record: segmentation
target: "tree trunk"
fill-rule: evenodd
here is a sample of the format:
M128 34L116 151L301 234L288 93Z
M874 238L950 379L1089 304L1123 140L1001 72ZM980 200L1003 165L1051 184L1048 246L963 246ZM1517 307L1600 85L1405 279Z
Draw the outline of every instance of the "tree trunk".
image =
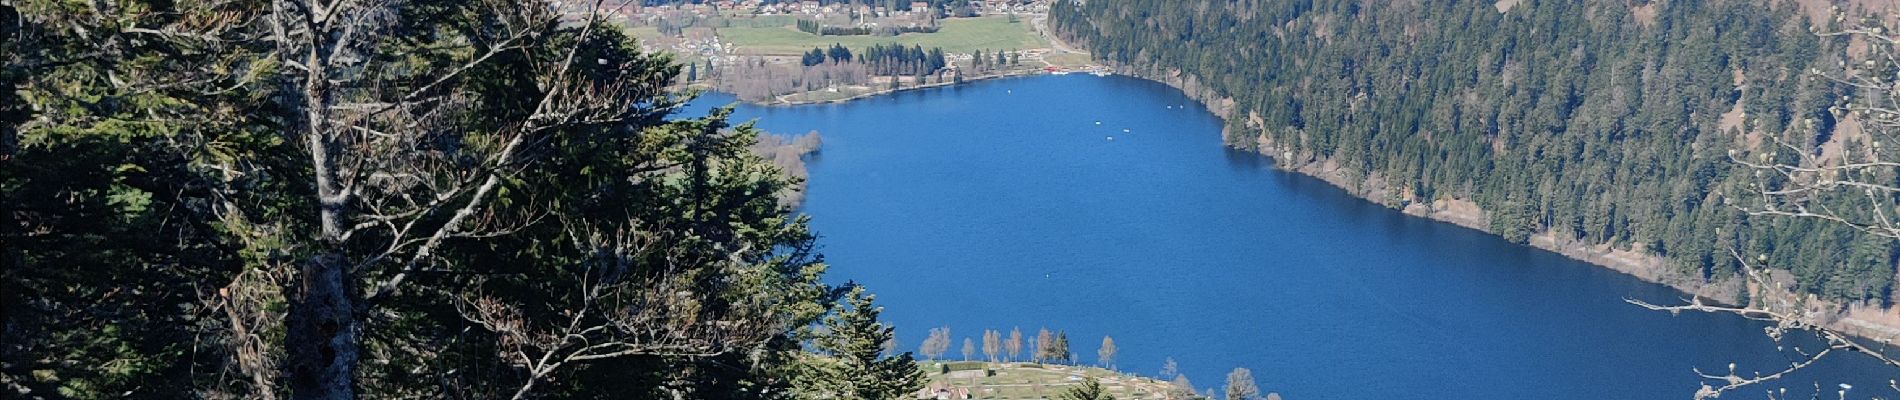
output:
M321 222L318 253L304 266L289 293L291 302L286 324L287 371L293 399L354 400L356 366L360 357L361 323L357 317L358 296L345 251L345 227L349 220L350 196L340 176L339 159L343 149L334 130L337 126L330 115L335 102L334 84L329 73L333 56L338 48L345 45L334 32L306 32L304 47L298 57L306 70L300 81L290 86L288 91L297 98L296 111L301 112L300 127L309 147ZM309 26L322 26L324 21L313 21ZM314 5L304 4L303 9L313 9Z
M315 257L305 265L292 295L285 338L288 356L288 369L293 399L353 399L355 367L359 358L360 327L354 315L354 298L344 257L333 251Z

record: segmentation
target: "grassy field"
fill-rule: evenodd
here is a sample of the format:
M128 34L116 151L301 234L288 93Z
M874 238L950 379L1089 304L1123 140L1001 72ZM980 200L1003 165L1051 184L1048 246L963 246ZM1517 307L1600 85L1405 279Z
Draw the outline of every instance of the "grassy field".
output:
M642 26L624 27L622 28L629 34L644 41L661 37L657 27L649 26Z
M1016 50L1048 47L1047 43L1032 31L1028 20L1023 18L1012 24L1006 16L949 19L943 21L941 30L934 33L914 33L897 36L819 36L798 31L792 27L743 27L725 28L718 30L722 40L734 44L741 53L760 55L797 55L816 47L829 47L836 42L854 49L863 48L875 44L901 43L907 45L918 45L925 48L942 47L946 52L967 53L976 50ZM636 35L648 33L636 31Z
M1053 365L1015 364L989 364L978 362L949 362L967 369L972 364L982 364L995 372L994 376L987 376L982 369L976 369L943 373L939 362L927 361L920 363L931 383L969 389L973 399L1049 399L1080 383L1083 376L1097 377L1107 391L1118 399L1159 399L1170 385L1157 380L1118 373L1100 368Z
M1094 65L1094 60L1087 54L1080 54L1053 52L1044 57L1049 64L1064 67L1075 68Z

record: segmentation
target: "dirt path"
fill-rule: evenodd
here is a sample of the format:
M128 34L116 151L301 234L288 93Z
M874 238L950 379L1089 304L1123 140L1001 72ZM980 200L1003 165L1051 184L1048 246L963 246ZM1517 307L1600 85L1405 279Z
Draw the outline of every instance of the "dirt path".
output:
M1040 35L1057 51L1072 54L1088 54L1088 52L1078 50L1068 46L1065 42L1051 33L1047 26L1047 14L1037 14L1031 20L1032 28Z

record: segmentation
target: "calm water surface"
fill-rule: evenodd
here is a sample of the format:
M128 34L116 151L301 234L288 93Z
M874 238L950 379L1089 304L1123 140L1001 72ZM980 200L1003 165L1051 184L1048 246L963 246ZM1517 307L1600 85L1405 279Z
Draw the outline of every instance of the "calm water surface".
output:
M1661 302L1678 298L1669 289L1460 227L1412 217L1357 199L1316 179L1274 170L1262 157L1227 151L1220 144L1221 121L1173 88L1132 78L1073 75L1012 79L898 94L836 105L740 107L735 116L779 133L822 132L825 147L810 166L812 181L804 212L812 215L835 280L864 282L878 295L906 350L914 351L932 326L951 326L960 350L963 337L981 339L981 330L1021 327L1032 340L1038 327L1067 330L1079 358L1092 363L1101 336L1112 335L1120 348L1119 368L1152 375L1172 356L1198 388L1222 387L1227 370L1250 367L1263 388L1297 399L1688 399L1698 385L1692 367L1715 371L1737 361L1744 372L1786 365L1756 324L1735 317L1648 312L1623 302L1627 296ZM1838 383L1853 384L1852 397L1896 397L1870 358L1841 358L1787 381L1793 391L1809 391L1818 380L1832 399ZM732 97L714 94L695 102L695 111L730 102ZM1735 398L1760 398L1759 389Z

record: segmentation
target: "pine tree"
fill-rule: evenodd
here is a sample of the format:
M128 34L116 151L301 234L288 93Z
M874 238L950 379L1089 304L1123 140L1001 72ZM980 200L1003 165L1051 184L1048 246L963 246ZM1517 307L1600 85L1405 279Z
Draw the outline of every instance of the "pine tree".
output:
M1055 342L1055 350L1051 353L1052 357L1062 362L1073 364L1075 360L1074 354L1070 351L1069 340L1065 330L1059 333Z
M642 51L622 30L565 21L541 2L402 2L284 0L276 2L5 2L0 10L0 139L0 198L6 199L0 239L0 325L7 329L0 382L56 397L216 397L397 398L453 386L477 398L509 393L560 398L657 397L658 381L718 383L727 394L776 391L774 380L749 375L784 366L800 329L815 324L835 297L810 259L787 248L810 249L805 225L780 210L773 195L791 182L746 152L757 132L725 124L724 117L693 118L673 113L686 96L669 90L687 67ZM454 29L449 26L509 26L521 29ZM14 42L21 24L34 40Z
M1087 377L1078 385L1070 388L1056 397L1058 400L1113 400L1116 398L1107 393L1105 388L1101 385L1098 379L1093 377Z
M825 386L839 397L873 400L886 400L904 398L924 387L924 375L909 352L890 357L884 357L884 344L894 339L894 328L878 321L881 308L874 305L875 296L868 294L860 287L853 287L844 300L850 308L842 309L825 319L826 333L815 340L816 347L837 357L841 362L835 371L824 374Z

